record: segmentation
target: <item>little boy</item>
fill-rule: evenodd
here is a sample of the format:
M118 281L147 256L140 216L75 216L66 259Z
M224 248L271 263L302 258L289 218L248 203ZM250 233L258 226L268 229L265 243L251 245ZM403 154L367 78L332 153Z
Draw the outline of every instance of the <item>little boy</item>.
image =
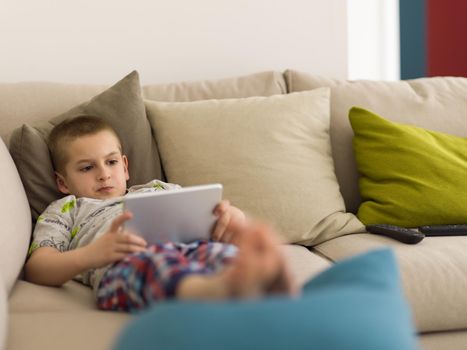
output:
M55 170L58 189L67 196L52 203L38 219L33 235L29 258L25 266L25 279L43 285L59 286L71 279L76 279L94 288L99 308L103 309L132 311L141 309L156 301L174 297L182 299L215 299L256 297L271 293L292 294L292 284L276 238L270 228L249 222L241 210L222 200L215 210L218 220L212 234L213 241L198 241L188 244L168 242L148 246L142 237L123 229L124 222L133 218L131 213L122 211L121 197L128 192L141 192L178 189L179 186L154 180L144 185L134 186L127 190L126 182L129 178L128 159L122 152L121 142L112 127L99 118L91 116L81 116L63 122L54 127L49 137L49 146Z

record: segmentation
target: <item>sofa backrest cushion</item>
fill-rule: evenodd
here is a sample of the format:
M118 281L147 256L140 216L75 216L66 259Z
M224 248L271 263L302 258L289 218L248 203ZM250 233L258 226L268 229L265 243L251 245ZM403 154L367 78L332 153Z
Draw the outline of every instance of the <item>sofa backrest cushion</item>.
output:
M18 83L0 83L0 115L1 121L0 136L8 147L13 130L25 124L32 125L41 121L45 121L70 109L75 106L88 100L97 95L110 86L104 85L76 84L70 84L51 82L22 82Z
M0 281L3 282L0 287L9 293L20 272L25 260L30 239L31 223L31 218L27 198L17 170L13 161L4 143L0 139L0 161L2 172L0 178L0 221L2 225L0 232Z
M254 96L267 96L286 93L286 84L282 73L274 71L266 71L248 75L223 79L189 82L185 82L166 84L152 84L143 86L143 95L145 99L170 102L181 102L212 99L219 99L249 97Z
M113 86L93 98L89 101L81 104L62 114L46 121L31 126L27 125L15 130L10 141L10 151L14 159L19 171L30 202L33 218L37 218L51 202L63 196L56 188L54 172L47 145L47 138L53 126L66 119L81 115L90 115L100 117L104 119L113 126L122 141L123 152L129 157L130 185L145 183L155 178L161 178L162 173L158 154L148 121L147 121L138 73L134 71Z
M45 121L70 109L74 106L89 100L109 87L109 85L71 84L48 82L22 82L18 83L0 83L0 111L1 121L0 136L8 147L11 132L23 124L32 124L39 121ZM143 97L153 100L166 101L187 101L218 98L232 98L254 96L267 96L277 94L282 94L286 92L286 85L282 73L277 71L266 71L249 75L213 80L159 84L148 84L142 87Z
M347 210L355 213L360 205L360 198L358 186L358 174L352 147L353 134L348 117L350 108L356 106L371 110L392 120L467 138L467 78L443 77L425 78L403 81L386 82L380 81L350 81L330 79L311 74L289 70L284 72L289 92L293 92L325 87L331 87L331 121L330 132L336 173L345 202Z
M362 225L353 214L344 214L344 204L335 176L329 138L329 89L320 89L310 92L273 96L174 103L146 101L148 116L156 137L167 180L184 186L221 182L224 186L224 197L251 215L274 223L286 242L313 245L338 236L362 230Z

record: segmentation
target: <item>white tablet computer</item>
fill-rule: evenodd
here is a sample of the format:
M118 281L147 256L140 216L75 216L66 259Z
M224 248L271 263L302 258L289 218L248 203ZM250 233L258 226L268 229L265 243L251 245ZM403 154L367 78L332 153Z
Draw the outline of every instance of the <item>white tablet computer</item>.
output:
M129 194L124 197L124 209L133 213L133 218L125 223L125 228L133 231L144 237L149 244L171 241L186 243L201 239L209 239L217 219L213 211L222 198L222 185L218 184L205 185L188 187L176 190L158 191L159 192Z

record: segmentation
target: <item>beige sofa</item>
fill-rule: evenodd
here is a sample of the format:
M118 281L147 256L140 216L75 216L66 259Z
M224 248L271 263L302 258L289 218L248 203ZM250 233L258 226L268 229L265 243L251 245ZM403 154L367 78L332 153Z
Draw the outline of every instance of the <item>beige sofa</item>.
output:
M389 118L461 136L467 136L467 79L443 78L422 79L405 82L340 81L289 70L285 72L266 72L222 80L142 86L142 96L148 101L188 101L218 99L242 99L252 96L271 96L326 87L330 88L331 108L330 133L335 172L347 213L338 208L339 220L344 220L346 229L339 228L341 234L333 235L318 225L313 227L326 233L306 240L308 247L299 244L301 239L288 239L283 249L298 283L302 283L340 259L382 246L392 246L398 258L404 289L411 306L422 346L427 349L461 349L467 347L467 299L464 295L467 285L467 237L427 238L417 245L406 245L384 237L361 232L363 227L354 216L360 202L358 187L358 176L352 152L352 133L347 116L348 109L354 105L369 108ZM59 288L45 287L31 284L21 279L21 269L27 254L32 226L31 213L27 200L35 181L26 182L19 177L18 152L16 147L15 164L8 150L13 130L25 123L33 125L50 119L103 92L108 86L35 82L0 84L0 116L1 124L0 161L2 172L1 181L0 218L3 223L0 236L0 342L8 349L107 349L111 347L116 335L133 316L125 314L99 311L95 308L91 289L72 281ZM154 130L154 106L146 100L148 134L160 136L161 130ZM178 167L168 162L161 176ZM33 203L33 216L39 207ZM168 152L159 146L159 153ZM266 124L261 127L265 130L271 125ZM254 198L243 198L247 203Z

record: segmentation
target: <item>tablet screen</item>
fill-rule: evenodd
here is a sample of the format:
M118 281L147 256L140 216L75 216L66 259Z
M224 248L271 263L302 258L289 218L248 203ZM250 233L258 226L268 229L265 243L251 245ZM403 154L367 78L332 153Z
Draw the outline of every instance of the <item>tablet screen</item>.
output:
M195 186L174 190L129 194L124 197L124 209L133 213L133 219L125 222L125 228L143 236L149 244L171 241L187 243L202 239L209 239L217 218L212 212L222 198L222 185L218 184Z

